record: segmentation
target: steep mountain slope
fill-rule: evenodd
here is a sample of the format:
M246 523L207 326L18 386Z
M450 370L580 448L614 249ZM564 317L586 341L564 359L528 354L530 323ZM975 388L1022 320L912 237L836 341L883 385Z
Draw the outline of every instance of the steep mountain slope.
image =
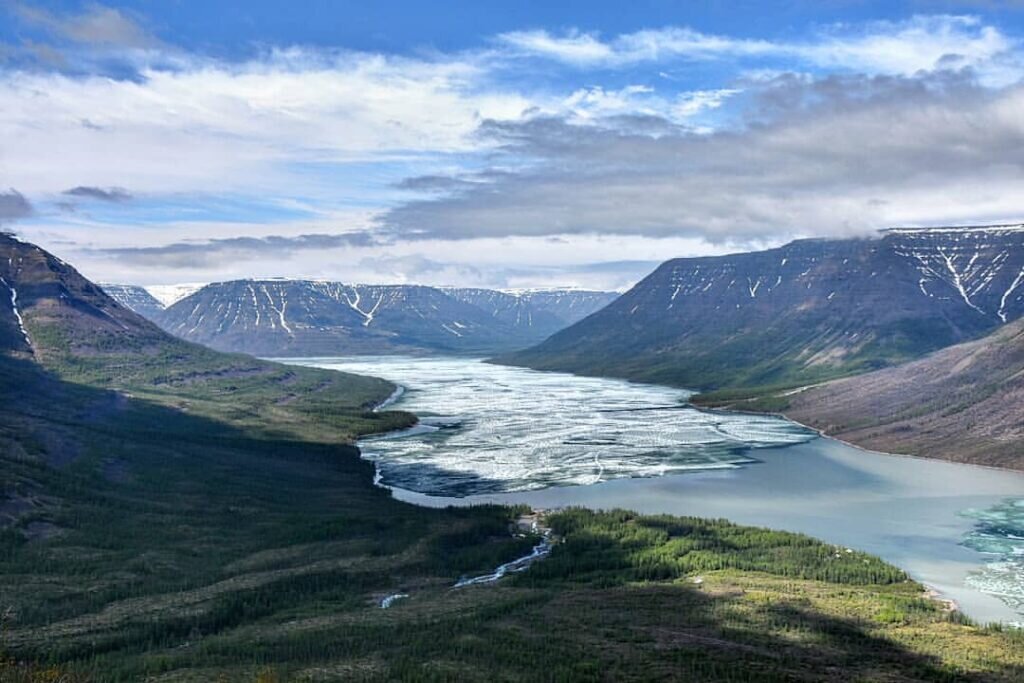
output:
M982 335L1024 312L1024 226L995 226L982 228L904 229L885 232L879 239L801 240L770 251L670 260L606 308L528 350L497 359L502 362L539 368L671 383L701 389L795 385L878 368L920 356L928 352Z
M603 308L617 298L618 294L613 292L578 290L531 290L512 292L475 288L445 288L444 291L455 298L478 307L503 323L522 332L534 341L539 341Z
M916 361L858 376L839 380L777 398L773 407L798 421L855 444L877 450L927 456L972 463L1024 469L1024 321L1019 320L1005 326L985 338L946 348Z
M155 320L160 313L164 310L165 306L142 286L107 283L100 283L101 289L119 303L149 320Z
M524 347L542 338L528 326L517 327L437 288L409 285L351 285L334 282L298 280L245 280L211 284L170 306L157 319L161 326L175 335L219 349L271 356L309 356L348 353L374 353L434 351L481 353Z
M6 340L14 339L13 348L30 353L41 363L56 363L69 354L101 355L115 348L152 349L164 346L184 346L151 323L107 295L101 288L85 279L67 264L37 247L0 233L0 287L6 289L7 296L0 297L8 305L1 310Z

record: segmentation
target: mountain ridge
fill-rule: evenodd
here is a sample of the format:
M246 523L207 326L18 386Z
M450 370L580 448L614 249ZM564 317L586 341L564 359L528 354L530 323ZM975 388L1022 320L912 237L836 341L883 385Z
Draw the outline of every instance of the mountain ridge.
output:
M613 294L585 291L522 295L507 294L491 290L429 287L422 285L366 285L296 278L257 278L211 283L154 315L157 323L175 335L222 350L269 356L300 356L432 352L482 354L528 346L613 298ZM515 308L521 311L518 321L505 310ZM531 324L521 324L523 310Z
M662 382L703 390L801 385L897 364L935 350L981 336L1024 313L1024 231L1015 225L936 229L897 229L869 238L799 240L765 251L669 260L608 307L527 350L497 357L496 362L553 370L616 376L641 381Z

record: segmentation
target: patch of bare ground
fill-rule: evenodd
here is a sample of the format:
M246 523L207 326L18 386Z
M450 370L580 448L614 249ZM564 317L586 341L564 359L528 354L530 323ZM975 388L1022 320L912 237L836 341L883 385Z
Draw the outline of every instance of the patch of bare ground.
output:
M48 540L67 532L63 528L51 522L40 520L35 520L24 525L23 529L23 533L27 540L31 541L36 540Z
M982 339L945 349L922 359L864 375L841 379L783 397L788 405L782 410L786 416L825 433L864 448L888 452L908 454L993 466L1024 470L1024 322L1013 323Z
M275 405L288 405L300 398L304 398L313 394L317 394L334 385L334 382L330 380L324 380L319 382L311 388L303 390L301 394L293 392L289 392L275 401ZM294 384L295 375L291 375L290 381L280 383L286 386Z

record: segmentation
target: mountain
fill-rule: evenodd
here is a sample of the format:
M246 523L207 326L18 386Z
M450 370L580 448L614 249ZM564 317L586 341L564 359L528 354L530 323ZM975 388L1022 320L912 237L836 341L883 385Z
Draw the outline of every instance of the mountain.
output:
M350 285L336 282L276 279L235 281L210 284L167 308L156 319L163 328L180 337L219 349L268 356L303 356L407 352L489 353L528 346L567 324L561 320L590 311L606 298L599 293L586 292L577 297L556 294L526 298L487 290L449 290L413 285Z
M1024 421L1020 412L1024 402L1024 320L1017 320L978 340L949 347L922 358L899 366L838 380L775 398L773 407L794 419L836 437L873 450L926 456L979 464L1024 469Z
M35 357L42 364L50 363L71 354L100 356L115 348L147 349L164 344L180 344L153 324L109 296L98 286L87 280L64 262L39 248L8 235L0 234L0 285L8 291L0 310L0 326L6 349L22 352Z
M99 283L102 290L123 306L128 308L150 320L155 320L165 307L163 303L154 297L151 293L141 286L107 283Z
M874 239L800 240L775 249L724 256L674 259L665 263L611 305L529 349L497 358L498 362L547 369L668 383L702 390L800 385L892 365L984 334L1024 313L1024 226L889 230Z
M475 288L444 288L445 292L457 299L480 308L497 320L539 341L603 308L617 298L618 293L610 292L566 289L544 290L528 290L512 292Z

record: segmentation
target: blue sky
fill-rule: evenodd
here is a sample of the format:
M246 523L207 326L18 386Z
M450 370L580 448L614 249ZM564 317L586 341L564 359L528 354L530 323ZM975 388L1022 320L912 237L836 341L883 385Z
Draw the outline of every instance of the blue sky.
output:
M517 287L553 285L622 288L663 258L762 247L797 237L863 235L889 225L1021 221L1016 199L1024 188L1023 2L968 2L433 2L246 2L0 2L0 223L52 249L96 279L160 284L263 275Z

